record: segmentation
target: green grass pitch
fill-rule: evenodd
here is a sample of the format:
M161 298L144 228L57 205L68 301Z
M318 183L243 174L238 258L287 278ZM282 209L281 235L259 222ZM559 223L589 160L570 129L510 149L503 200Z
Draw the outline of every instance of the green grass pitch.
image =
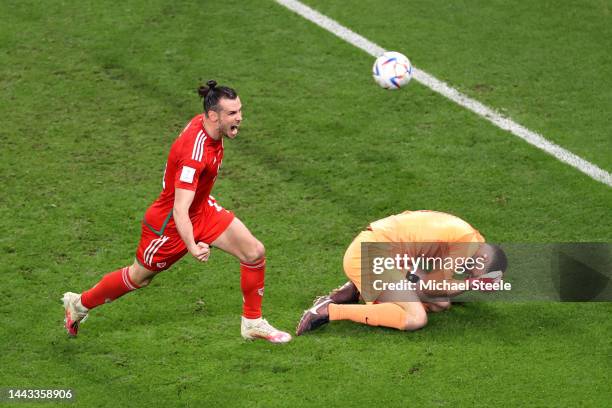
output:
M226 143L224 166L213 193L223 206L234 211L266 246L268 263L264 312L273 324L290 331L312 299L344 281L341 264L345 247L367 222L408 209L435 209L460 215L494 242L612 241L612 190L416 83L394 93L377 88L369 75L373 58L271 1L6 1L0 2L0 226L1 281L0 286L0 387L75 389L78 407L135 406L345 406L485 406L606 406L611 399L611 304L558 303L472 304L433 316L425 330L409 333L337 322L281 347L259 342L244 342L239 335L240 296L238 262L217 250L205 266L187 257L146 289L93 311L77 339L68 339L62 327L61 293L89 288L105 273L132 262L143 212L159 193L168 148L186 121L202 109L194 88L211 77L240 91L246 121L237 140ZM611 140L612 78L610 1L477 1L429 2L310 0L306 3L382 46L408 54L414 64L605 169L612 170Z

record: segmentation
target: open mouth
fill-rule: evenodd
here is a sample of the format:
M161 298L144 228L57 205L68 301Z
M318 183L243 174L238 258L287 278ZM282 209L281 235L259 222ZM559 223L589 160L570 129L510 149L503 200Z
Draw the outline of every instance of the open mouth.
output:
M230 132L232 136L233 136L237 135L239 129L239 125L231 125L230 128Z

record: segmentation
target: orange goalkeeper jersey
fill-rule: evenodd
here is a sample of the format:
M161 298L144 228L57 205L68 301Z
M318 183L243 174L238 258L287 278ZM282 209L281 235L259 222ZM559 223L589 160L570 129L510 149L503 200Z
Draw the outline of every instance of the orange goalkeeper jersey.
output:
M412 243L406 247L411 256L471 256L478 246L453 243L481 243L486 242L481 234L467 222L456 216L441 212L420 210L418 211L406 211L400 214L390 216L371 223L368 228L372 233L375 242Z

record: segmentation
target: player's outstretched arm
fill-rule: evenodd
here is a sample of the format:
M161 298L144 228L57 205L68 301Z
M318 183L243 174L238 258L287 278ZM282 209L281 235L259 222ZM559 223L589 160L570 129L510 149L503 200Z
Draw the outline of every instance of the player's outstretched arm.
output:
M175 188L175 198L173 210L173 216L177 229L189 252L197 259L202 262L207 261L210 253L209 246L203 242L196 243L194 239L193 228L189 215L189 209L193 201L195 195L194 191L179 188Z

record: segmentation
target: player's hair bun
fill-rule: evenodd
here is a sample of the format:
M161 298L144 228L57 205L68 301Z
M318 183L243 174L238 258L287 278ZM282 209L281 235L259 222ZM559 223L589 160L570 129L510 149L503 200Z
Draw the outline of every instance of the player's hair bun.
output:
M210 80L206 82L207 86L201 85L198 89L198 93L203 99L203 103L204 113L207 115L210 110L219 112L219 101L224 98L233 100L239 97L234 89L223 86L217 86L217 82L214 80Z
M198 89L198 93L200 97L205 98L211 90L214 90L218 83L214 80L210 80L205 84L208 86L200 86Z

